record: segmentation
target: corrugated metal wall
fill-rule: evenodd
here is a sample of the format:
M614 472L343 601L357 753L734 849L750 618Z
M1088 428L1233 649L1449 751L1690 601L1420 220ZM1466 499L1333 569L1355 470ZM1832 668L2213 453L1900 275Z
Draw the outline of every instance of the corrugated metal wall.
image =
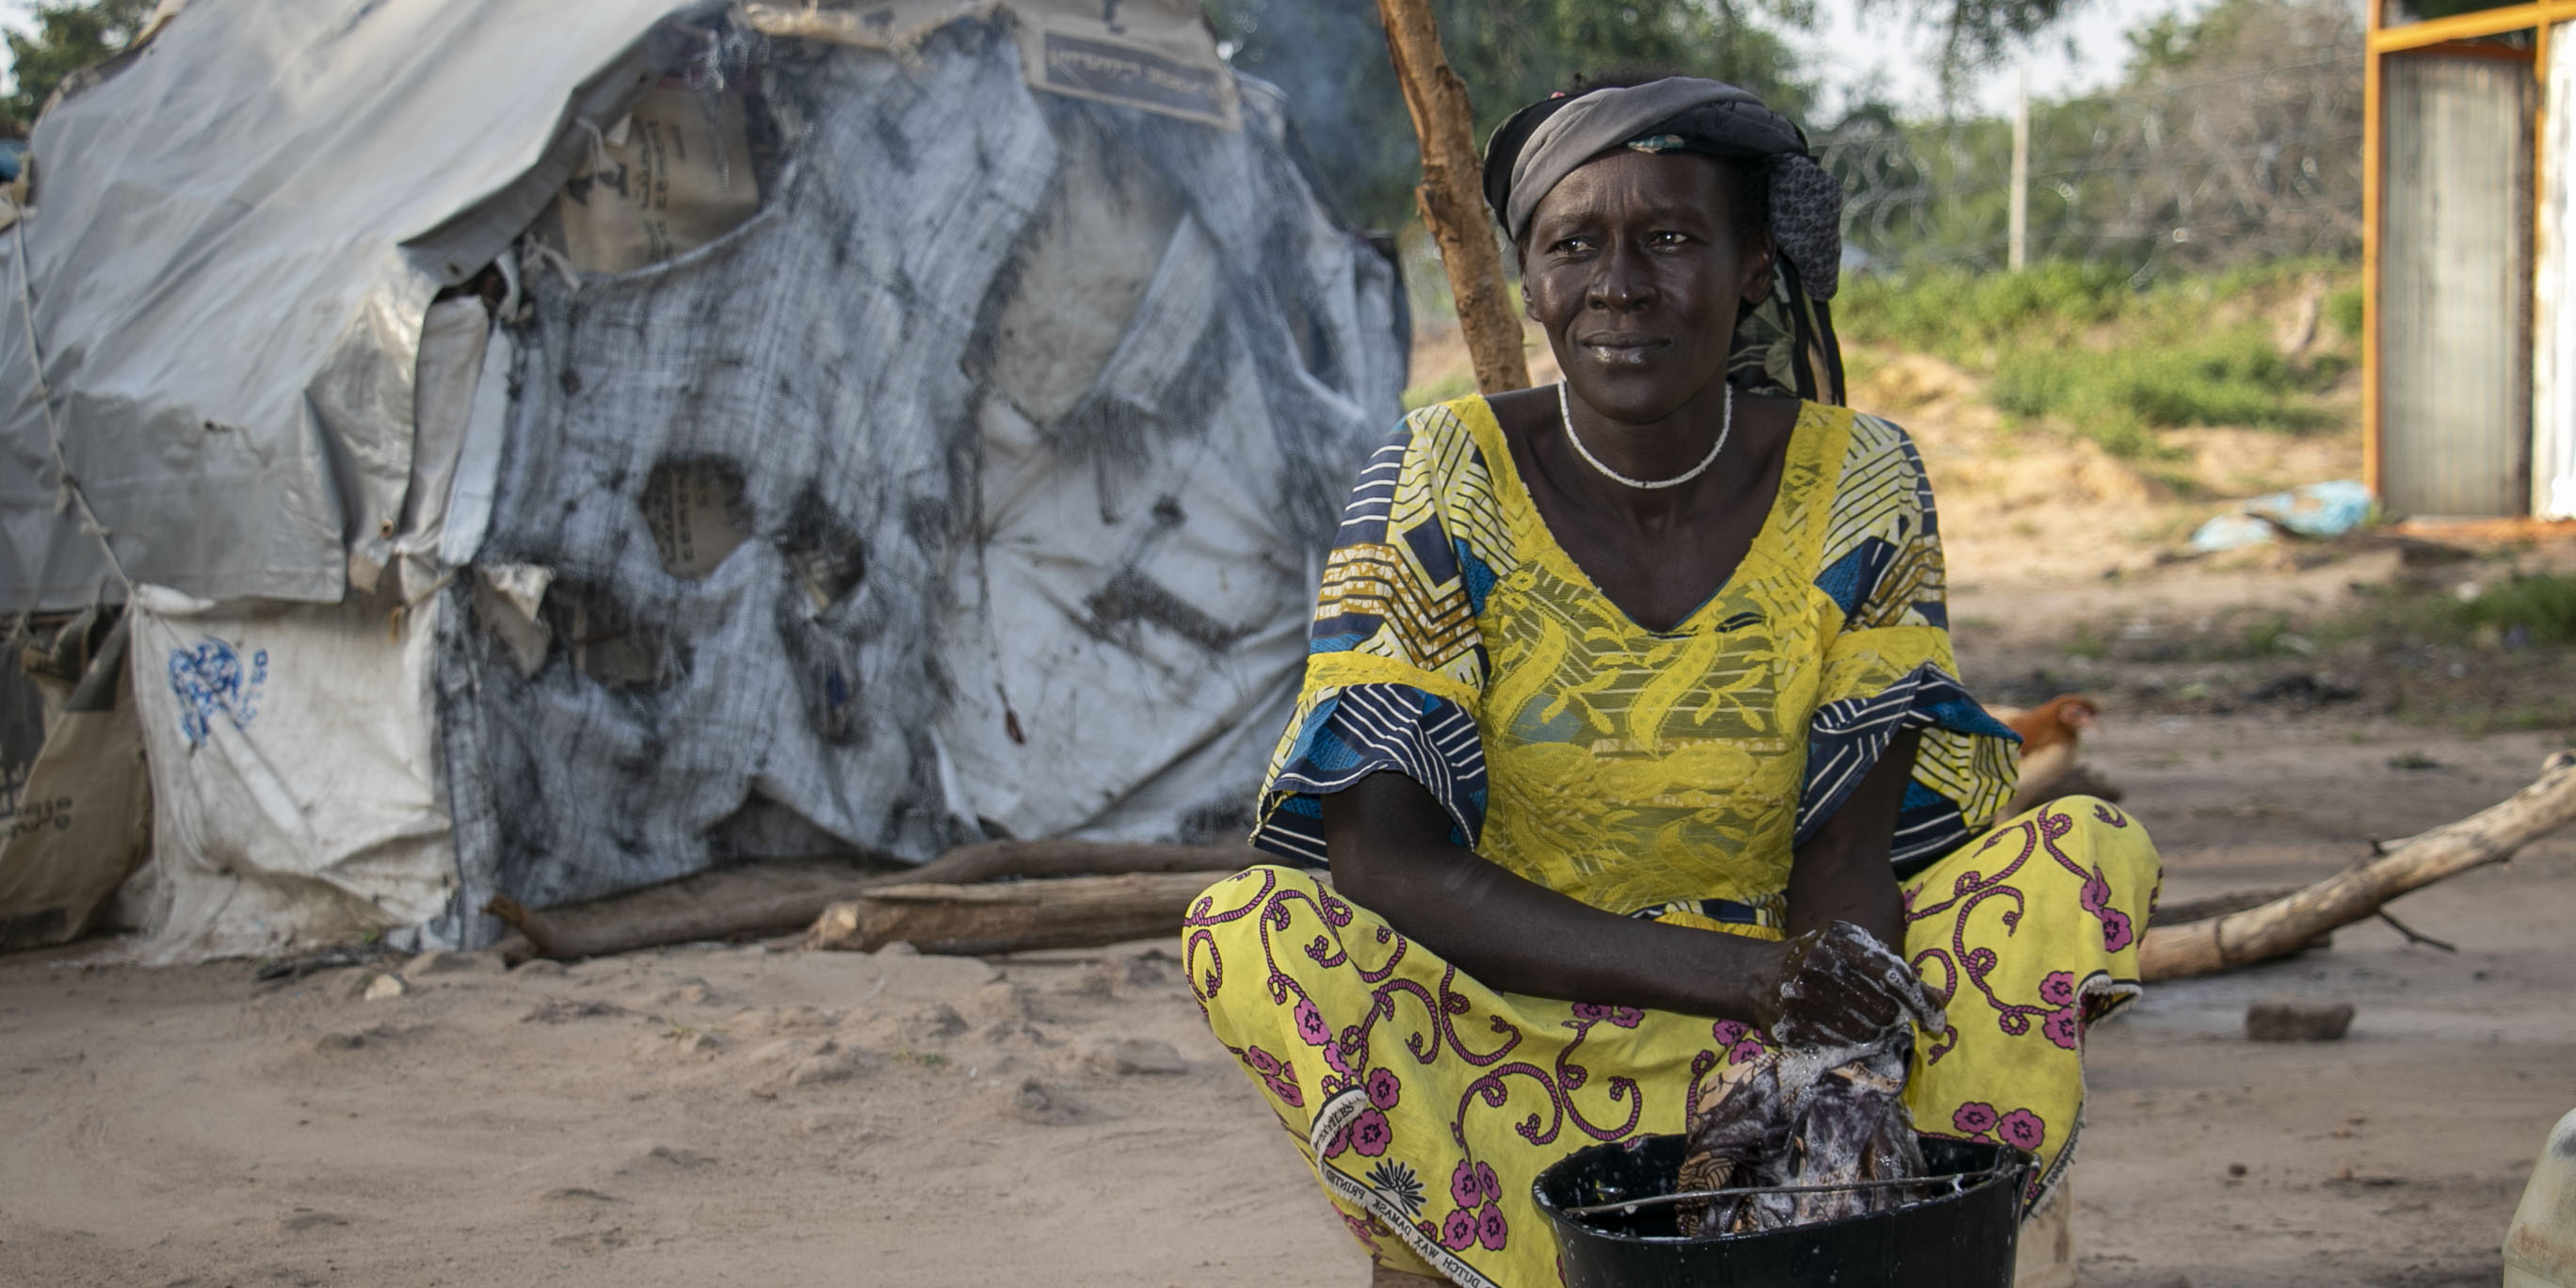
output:
M2389 56L2384 66L2383 131L2387 159L2380 258L2381 493L2389 511L2412 515L2496 516L2525 514L2531 492L2532 115L2537 94L2527 60L2435 50Z
M2537 517L2576 520L2576 23L2561 23L2553 29L2546 79L2547 111L2544 116L2539 261L2535 282L2532 466L2531 508Z

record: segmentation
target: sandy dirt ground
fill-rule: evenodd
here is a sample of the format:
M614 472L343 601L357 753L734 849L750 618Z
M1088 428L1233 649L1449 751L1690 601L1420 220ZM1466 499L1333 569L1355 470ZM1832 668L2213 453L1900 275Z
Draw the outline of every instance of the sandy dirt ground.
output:
M351 968L261 983L243 961L155 971L114 964L115 942L0 958L0 1285L798 1284L1358 1287L1367 1270L1262 1103L1203 1028L1168 943L987 961L708 944L558 966L455 956ZM2327 951L2215 979L2162 985L2089 1039L2093 1102L2074 1192L2082 1282L2114 1288L2495 1284L2504 1226L2549 1126L2576 1103L2576 834L2399 902L2396 915L2457 952L2411 943L2380 922L2343 929ZM2512 793L2570 736L2556 717L2480 737L2442 713L2455 700L2493 728L2576 684L2571 659L2321 631L2303 648L2230 649L2249 613L2332 623L2376 612L2370 587L2495 575L2496 559L2576 565L2576 547L2421 566L2386 543L2176 565L2157 560L2182 503L2117 463L1994 430L1938 368L1892 374L1943 489L1963 668L1979 690L2024 703L2078 687L2103 696L2107 719L2086 750L2164 847L2168 900L2322 877L2390 838L2463 817ZM2254 1044L2242 1033L2245 1005L2273 995L2353 1003L2359 1018L2338 1043ZM2333 444L2239 441L2209 433L2202 472L2321 476L2342 462Z
M1166 945L996 960L695 947L508 972L479 957L416 962L401 995L368 999L360 968L260 984L241 961L162 971L98 964L98 944L0 962L0 1283L68 1285L877 1283L911 1285L1359 1285L1366 1273L1273 1121L1203 1028ZM2576 1102L2575 836L2402 901L2399 916L2460 951L2413 946L2377 922L2343 930L2329 951L2219 979L2166 985L2092 1036L2094 1103L2076 1193L2084 1282L2125 1287L2495 1283L2502 1230L2547 1127ZM2389 837L2460 817L2511 792L2564 737L2530 732L2469 739L2343 707L2315 711L2129 715L2112 720L2092 753L2165 846L2168 900L2320 876ZM2354 1003L2360 1015L2345 1041L2288 1047L2244 1040L2245 1003L2275 994Z
M2076 1178L2083 1282L2125 1288L2339 1283L2401 1286L2497 1283L2503 1231L2551 1123L2576 1105L2576 958L2565 947L2576 908L2576 838L2562 834L2529 848L2510 865L2472 873L2400 900L2391 910L2417 932L2457 944L2456 954L2414 944L2376 921L2338 931L2332 949L2223 977L2155 985L2133 1010L2091 1035L2089 1137ZM2244 715L2145 717L2112 729L2100 752L2164 848L2168 900L2318 878L2366 853L2366 843L2458 817L2519 787L2561 738L2523 734L2468 741L2375 721ZM2243 1036L2246 1004L2274 996L2354 1004L2358 1018L2340 1043L2257 1044Z

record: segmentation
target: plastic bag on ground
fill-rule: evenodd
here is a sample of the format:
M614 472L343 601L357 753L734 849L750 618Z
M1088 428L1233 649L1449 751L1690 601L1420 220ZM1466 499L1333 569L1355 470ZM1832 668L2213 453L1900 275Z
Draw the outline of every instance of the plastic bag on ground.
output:
M2357 481L2339 480L2308 484L2248 500L2241 508L2247 514L2262 518L2298 535L2315 538L2337 537L2355 530L2368 523L2374 500L2365 486Z
M2219 552L2274 542L2279 539L2279 529L2266 520L2242 513L2231 512L2212 517L2193 533L2189 543L2194 549L2205 552Z

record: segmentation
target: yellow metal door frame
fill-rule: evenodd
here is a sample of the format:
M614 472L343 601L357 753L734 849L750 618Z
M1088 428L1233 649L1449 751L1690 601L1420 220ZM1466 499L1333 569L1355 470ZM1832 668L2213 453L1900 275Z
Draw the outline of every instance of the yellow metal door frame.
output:
M2533 263L2539 263L2547 233L2540 196L2546 173L2545 126L2547 72L2551 26L2576 18L2576 0L2546 0L2391 27L2381 22L2386 0L2366 0L2367 22L2365 43L2363 214L2364 325L2362 338L2364 458L2364 484L2374 496L2381 495L2382 411L2380 392L2380 285L2383 179L2387 159L2381 109L2384 61L2393 55L2524 30L2536 32L2530 66L2542 92L2535 99L2532 209L2534 220Z

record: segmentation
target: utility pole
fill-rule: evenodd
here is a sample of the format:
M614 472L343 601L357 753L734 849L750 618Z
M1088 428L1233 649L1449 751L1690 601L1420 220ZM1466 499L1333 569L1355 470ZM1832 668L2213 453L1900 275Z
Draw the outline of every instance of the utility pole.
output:
M2029 165L2030 130L2029 64L2026 52L2019 62L2012 139L2011 180L2008 220L2008 268L2016 274L2027 267Z

